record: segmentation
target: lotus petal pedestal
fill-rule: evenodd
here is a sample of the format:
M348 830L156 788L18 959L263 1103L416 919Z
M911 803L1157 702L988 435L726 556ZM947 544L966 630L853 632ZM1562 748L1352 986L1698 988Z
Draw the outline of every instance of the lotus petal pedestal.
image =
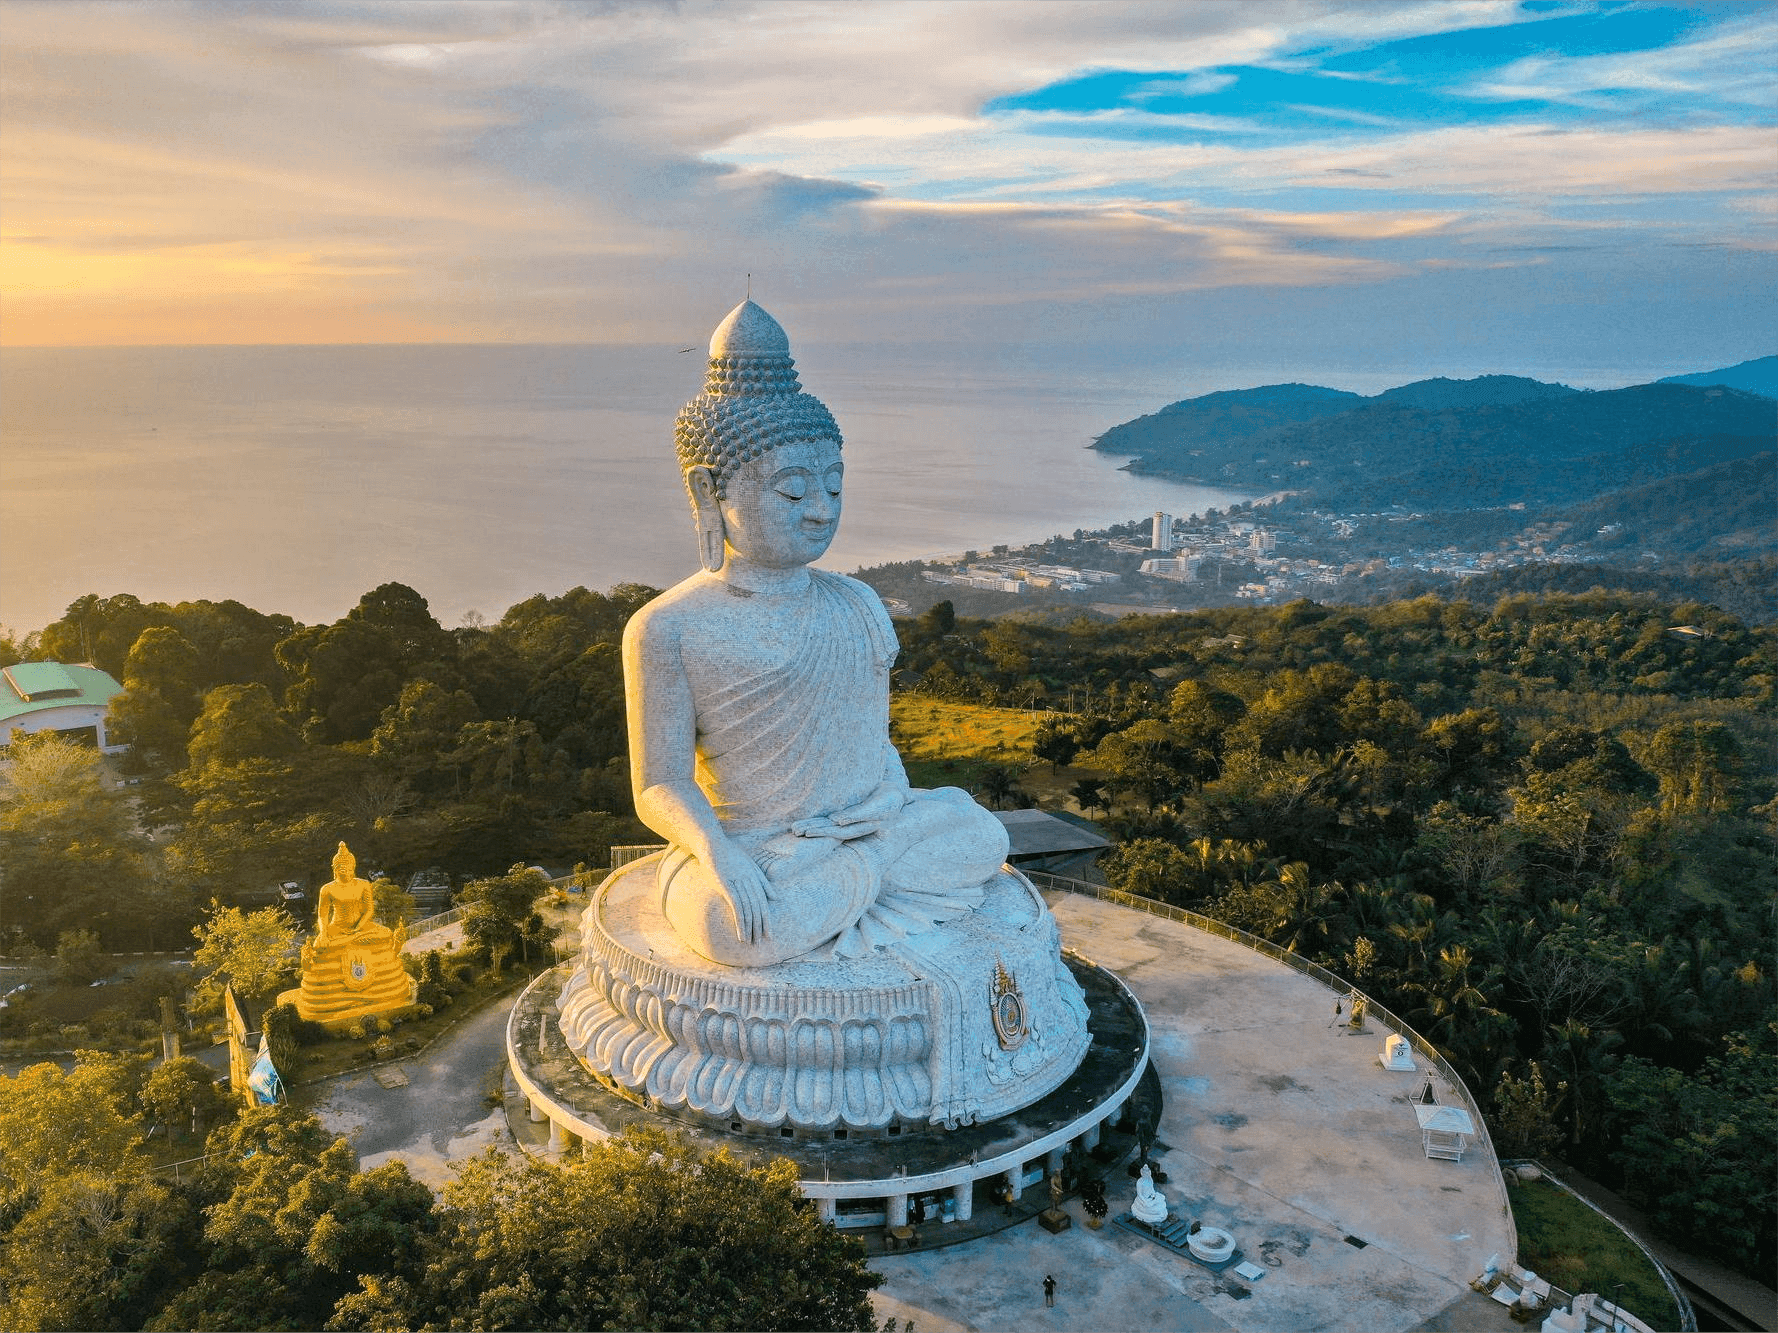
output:
M661 915L654 856L619 869L600 887L582 919L582 955L559 999L561 1033L583 1064L607 1086L652 1107L731 1131L897 1131L897 1127L955 1127L1004 1116L1046 1096L1074 1072L1091 1043L1083 990L1060 959L1059 927L1028 879L1007 868L990 880L979 909L853 959L806 957L763 968L732 968L709 962L682 944Z

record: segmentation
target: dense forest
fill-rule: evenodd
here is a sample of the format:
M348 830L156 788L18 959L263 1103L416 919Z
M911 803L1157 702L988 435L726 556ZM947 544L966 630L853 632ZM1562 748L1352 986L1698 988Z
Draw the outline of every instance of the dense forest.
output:
M1778 635L1705 604L1597 591L1507 596L1491 605L1428 598L1363 608L1295 604L1064 624L960 619L948 603L903 623L896 688L954 700L1048 711L1029 762L1078 768L1073 799L1120 840L1102 867L1112 884L1228 920L1319 960L1405 1017L1445 1051L1483 1101L1502 1151L1559 1155L1648 1205L1660 1225L1758 1276L1775 1260L1778 1014L1771 972L1778 891L1774 752ZM648 588L527 599L494 623L445 631L411 588L378 587L336 624L306 627L232 603L160 604L84 597L38 636L0 643L0 656L94 661L126 686L114 713L139 784L107 790L17 744L0 808L7 946L54 947L68 930L95 929L110 948L184 938L210 900L246 902L292 873L319 876L338 837L391 874L435 864L469 876L532 860L601 864L606 845L645 838L628 802L618 638ZM1017 799L1016 772L995 781L1002 799Z
M1502 1152L1561 1156L1641 1200L1669 1231L1760 1276L1778 1259L1778 1011L1771 972L1778 890L1774 753L1778 631L1750 627L1712 607L1595 590L1581 595L1508 596L1490 607L1429 597L1367 608L1230 609L1072 625L959 620L945 603L904 626L899 686L948 699L1057 710L1036 735L1034 758L1083 770L1073 799L1103 816L1121 844L1100 863L1112 885L1221 918L1316 959L1401 1014L1445 1051L1483 1101Z
M37 636L0 642L0 665L27 657L94 663L126 687L112 707L112 735L133 747L121 764L134 800L127 806L19 753L0 815L0 853L8 890L0 901L0 944L27 940L48 949L71 928L96 930L107 948L179 944L210 900L248 906L267 901L279 882L325 880L334 844L346 839L365 866L401 879L413 870L442 865L459 877L499 873L517 861L603 864L608 846L637 840L626 769L619 640L624 622L655 590L633 585L530 599L511 608L497 624L447 631L412 589L392 583L370 592L336 624L307 627L230 602L144 603L131 596L84 597Z

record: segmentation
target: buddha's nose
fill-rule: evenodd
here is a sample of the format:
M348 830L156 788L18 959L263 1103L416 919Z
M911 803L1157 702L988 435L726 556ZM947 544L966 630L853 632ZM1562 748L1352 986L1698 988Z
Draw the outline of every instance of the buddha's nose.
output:
M836 521L840 511L840 496L818 487L811 497L805 512L806 521L824 524L828 524Z

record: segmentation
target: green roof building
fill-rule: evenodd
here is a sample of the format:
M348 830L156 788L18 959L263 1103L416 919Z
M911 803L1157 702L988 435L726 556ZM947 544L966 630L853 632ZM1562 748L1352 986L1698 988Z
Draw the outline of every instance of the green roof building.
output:
M18 663L0 670L0 744L8 741L15 730L30 733L48 730L79 737L89 734L104 753L117 753L128 747L110 744L106 729L106 715L111 700L123 689L109 673L89 665L73 665L50 662Z

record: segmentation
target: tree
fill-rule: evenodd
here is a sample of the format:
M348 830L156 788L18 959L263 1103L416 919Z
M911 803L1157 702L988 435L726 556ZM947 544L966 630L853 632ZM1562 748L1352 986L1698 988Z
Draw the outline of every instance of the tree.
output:
M320 1328L328 1322L337 1301L364 1280L412 1276L418 1271L425 1239L435 1226L432 1194L397 1161L361 1174L348 1141L327 1136L311 1113L261 1106L245 1110L237 1122L213 1133L202 1188L213 1201L206 1207L200 1255L203 1271L170 1301L149 1327L173 1329Z
M1191 862L1185 853L1171 843L1155 838L1138 838L1121 844L1101 858L1099 864L1108 884L1121 892L1162 902L1181 903L1185 901L1185 887L1190 878Z
M302 721L305 740L335 743L369 738L386 708L397 702L404 684L426 670L449 669L455 655L455 639L432 618L425 599L407 586L391 582L367 593L346 617L332 625L300 630L276 646L277 661L293 678L285 702Z
M1648 745L1647 760L1658 778L1663 809L1677 813L1721 812L1730 808L1743 751L1735 736L1723 723L1715 721L1670 722L1658 730Z
M1626 1057L1605 1090L1623 1142L1613 1158L1626 1175L1626 1192L1652 1212L1654 1224L1668 1234L1683 1235L1752 1275L1769 1274L1778 1262L1778 1073L1778 1023L1770 1019L1751 1032L1732 1034L1694 1076L1661 1067L1639 1057Z
M224 1118L236 1103L219 1087L213 1070L190 1056L162 1063L149 1074L139 1095L143 1110L152 1122L167 1127L170 1134L188 1131L195 1134Z
M281 760L298 752L302 742L282 716L270 691L261 683L222 685L205 694L202 708L192 724L187 746L190 765L195 769L234 765L253 760Z
M58 979L76 984L87 984L105 974L108 968L102 953L98 934L88 930L73 929L59 933L55 955L55 969Z
M1051 763L1053 773L1059 772L1060 767L1071 762L1082 746L1071 725L1057 719L1046 719L1037 729L1033 738L1033 754L1037 758Z
M989 809L1014 807L1021 793L1016 773L1005 765L988 765L982 770L978 783L978 793Z
M176 1191L137 1172L121 1173L110 1164L67 1171L48 1179L0 1244L0 1327L15 1329L138 1329L185 1275L184 1261L194 1220L188 1202Z
M154 867L146 845L134 827L126 801L104 787L98 754L49 732L17 736L8 750L8 763L0 778L0 865L4 865L4 892L0 892L0 940L24 935L43 947L52 946L63 929L96 929L102 939L121 940L121 931L112 914L119 904L133 901L148 884Z
M1083 778L1075 783L1069 792L1070 797L1078 804L1082 811L1108 808L1102 782L1093 779Z
M1494 1110L1489 1122L1497 1148L1505 1156L1534 1157L1552 1151L1561 1144L1562 1132L1554 1120L1556 1104L1567 1093L1567 1084L1559 1083L1552 1089L1546 1082L1542 1065L1532 1060L1524 1077L1515 1077L1510 1070L1503 1071L1494 1096Z
M1180 747L1170 727L1158 719L1144 718L1123 730L1111 733L1101 740L1087 762L1108 773L1114 786L1141 796L1151 812L1163 801L1184 791L1191 783L1196 771L1191 755Z
M199 659L197 651L174 627L152 626L142 631L127 656L122 681L124 692L112 700L109 709L114 740L127 744L169 770L184 767L187 734L201 707L198 685Z
M465 940L471 947L486 950L495 972L499 973L514 952L521 953L528 962L530 948L549 944L549 931L535 907L536 900L548 889L549 882L542 872L520 864L512 866L505 875L475 880L464 887L458 898Z
M269 907L248 913L237 907L215 907L206 921L191 932L200 941L193 962L206 972L202 985L211 995L219 995L223 985L231 985L241 998L266 999L295 976L298 926L281 907Z
M339 1303L332 1327L347 1329L413 1327L572 1329L679 1328L874 1329L868 1293L882 1280L867 1267L861 1245L820 1220L799 1194L795 1165L780 1158L764 1166L747 1166L723 1150L700 1158L683 1139L651 1131L632 1131L620 1139L584 1147L580 1160L561 1166L508 1158L494 1149L470 1161L445 1192L440 1228L420 1282L367 1282Z
M45 1183L81 1169L121 1176L146 1173L148 1164L140 1152L142 1137L135 1104L147 1059L81 1051L73 1069L65 1072L54 1064L36 1064L9 1078L0 1078L0 1219L17 1216L33 1205Z
M956 616L953 603L947 599L936 603L920 616L917 622L921 631L938 639L956 631Z

